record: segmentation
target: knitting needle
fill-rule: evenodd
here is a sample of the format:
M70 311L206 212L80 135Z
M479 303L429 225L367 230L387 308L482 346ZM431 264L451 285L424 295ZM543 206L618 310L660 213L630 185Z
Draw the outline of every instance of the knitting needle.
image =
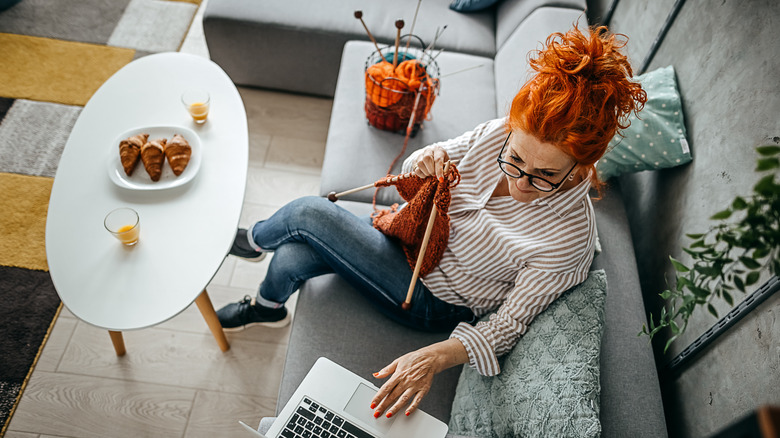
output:
M397 33L395 41L395 50L393 60L393 65L394 69L397 65L398 57L398 52L400 40L401 29L402 29L404 25L404 21L400 19L395 21L395 26L397 29Z
M420 6L422 0L418 0L417 6L415 12L413 19L412 24L410 28L409 35L405 49L405 53L407 53L409 49L415 26ZM406 55L405 58L406 60Z
M486 64L481 64L469 67L453 72L442 75L441 76L440 78L442 78L450 76L464 72L474 69L483 67Z
M338 193L334 191L330 192L326 198L332 202L336 202L340 197L364 190L376 187L377 182L367 185L351 189ZM393 182L414 176L413 171L405 174L389 177L385 180L388 182Z
M327 199L332 202L336 202L340 197L364 190L376 187L376 182L367 185L351 189L338 193L332 191L327 195ZM389 182L394 182L398 180L402 180L411 177L416 177L415 172L409 172L404 174L395 176L389 178ZM458 164L459 160L452 160L448 162L454 165Z
M434 199L430 215L423 238L414 270L405 301L401 306L403 310L407 311L411 309L411 302L414 290L422 265L423 260L428 244L432 230L437 214L437 208ZM444 174L447 175L450 165L449 160L444 167Z
M382 57L382 53L376 41L364 22L362 18L363 14L361 10L356 10L354 13L355 18L357 18L362 24L364 28L368 35L368 36L375 46L375 47L380 58Z

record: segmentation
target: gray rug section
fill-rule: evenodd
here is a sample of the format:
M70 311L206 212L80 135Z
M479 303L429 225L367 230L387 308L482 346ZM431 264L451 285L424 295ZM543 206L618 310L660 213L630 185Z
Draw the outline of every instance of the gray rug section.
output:
M187 32L191 22L197 10L197 6L190 3L160 0L132 0L108 41L111 46L130 48L150 52L156 52L177 51Z
M115 28L119 22L130 0L78 0L78 5L74 7L73 0L24 0L9 9L0 13L0 32L32 36L44 37L98 44L106 44Z
M63 150L72 129L83 107L24 100L15 101L0 124L0 172L50 177L54 177Z

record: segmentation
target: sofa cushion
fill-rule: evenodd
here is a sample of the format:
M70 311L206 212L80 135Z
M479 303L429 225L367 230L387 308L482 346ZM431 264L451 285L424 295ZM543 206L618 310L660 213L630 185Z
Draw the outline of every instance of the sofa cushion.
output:
M586 0L503 0L498 6L496 12L496 49L500 50L509 37L522 22L527 19L532 12L541 7L552 7L567 8L575 10L582 14L586 8L587 4Z
M524 83L529 79L531 71L528 63L529 53L533 50L542 48L544 42L551 33L558 32L565 32L572 28L573 23L577 23L581 30L587 30L587 23L585 15L580 11L573 9L545 7L534 10L531 15L520 24L503 45L497 54L495 60L496 96L496 114L507 114L513 99Z
M521 436L525 437L542 436L595 437L600 435L599 410L599 357L604 315L606 280L605 271L591 271L585 281L566 292L535 318L528 330L511 351L500 359L502 370L497 376L487 377L480 375L472 367L464 367L458 383L450 421L450 431L487 437Z
M674 68L669 66L639 76L635 79L641 83L647 94L648 99L642 111L637 115L632 113L629 118L631 125L614 138L610 143L608 151L597 163L596 168L601 179L605 181L620 174L648 170L655 170L677 166L690 162L692 158L687 141L681 99L677 87Z
M368 125L364 109L365 99L364 70L365 60L374 49L372 43L352 41L345 46L336 94L333 104L322 173L321 194L325 195L331 191L340 192L372 183L385 176L391 163L403 148L404 135L380 130ZM404 157L400 158L391 173L399 173L403 159L416 150L429 144L455 137L485 121L495 118L493 63L491 59L470 55L451 53L444 51L437 59L441 75L440 93L433 104L430 114L430 120L425 121L415 137L410 138ZM378 203L388 205L402 200L393 187L379 190ZM371 203L373 195L373 190L365 190L344 198ZM447 76L445 75L478 65L482 67Z

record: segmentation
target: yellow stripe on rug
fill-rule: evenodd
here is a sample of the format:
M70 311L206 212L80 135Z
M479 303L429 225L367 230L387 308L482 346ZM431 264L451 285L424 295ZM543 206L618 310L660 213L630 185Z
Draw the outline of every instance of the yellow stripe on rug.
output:
M4 33L0 33L0 96L83 106L100 86L117 71L132 60L135 53L133 49L121 48Z
M48 271L45 248L45 229L50 193L53 182L52 178L5 173L0 173L0 213L0 265L30 269Z

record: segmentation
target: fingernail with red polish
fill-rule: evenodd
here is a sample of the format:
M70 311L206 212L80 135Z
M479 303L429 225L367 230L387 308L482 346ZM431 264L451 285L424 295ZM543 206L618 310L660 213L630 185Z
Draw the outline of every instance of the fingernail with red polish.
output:
M377 405L376 403L371 403L370 408L371 409L375 409Z
M391 413L393 412L388 412L386 416L387 418L391 418L393 414Z
M410 414L410 412L408 411L404 414L407 416L411 415Z
M378 377L380 373L378 372L377 372L373 373L374 378L375 377Z
M375 411L374 416L376 418L377 418L382 414L378 411Z

